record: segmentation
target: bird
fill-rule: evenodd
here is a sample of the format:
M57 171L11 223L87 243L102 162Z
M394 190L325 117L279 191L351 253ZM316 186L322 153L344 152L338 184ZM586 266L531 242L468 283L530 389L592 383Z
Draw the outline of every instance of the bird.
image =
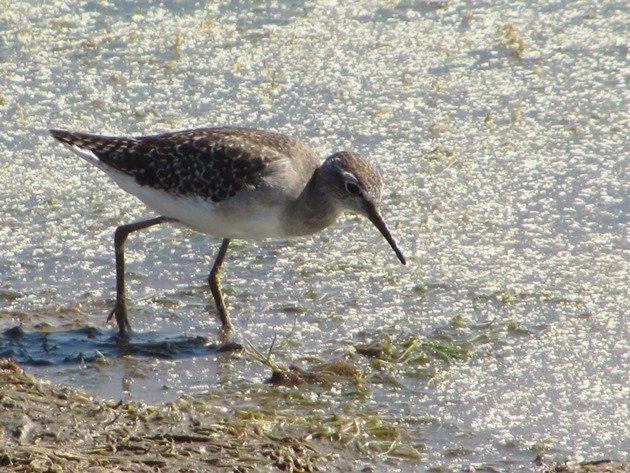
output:
M363 215L379 230L404 266L406 260L385 223L380 210L383 181L381 174L363 155L352 151L341 151L328 156L322 164L313 149L300 140L285 134L250 127L206 127L142 136L109 136L57 129L49 130L50 134L74 153L107 174L118 186L144 203L156 216L148 219L118 226L114 233L116 276L116 301L106 321L115 318L119 336L127 338L131 330L126 303L124 249L125 241L131 233L163 223L179 224L198 232L223 239L208 277L208 282L224 332L229 334L233 326L221 292L220 272L232 239L257 240L282 237L296 237L314 234L330 226L344 211Z

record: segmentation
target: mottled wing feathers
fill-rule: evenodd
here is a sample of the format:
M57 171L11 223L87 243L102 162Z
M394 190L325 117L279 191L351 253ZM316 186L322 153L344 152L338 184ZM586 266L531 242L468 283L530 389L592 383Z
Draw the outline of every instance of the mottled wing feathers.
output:
M209 128L133 138L123 137L112 137L56 130L51 130L51 134L61 142L91 153L105 166L134 177L138 184L164 190L175 195L196 195L217 202L224 200L247 187L256 187L260 184L264 170L268 163L279 157L264 150L278 149L278 140L289 139L281 135L246 129ZM275 143L267 143L271 139Z

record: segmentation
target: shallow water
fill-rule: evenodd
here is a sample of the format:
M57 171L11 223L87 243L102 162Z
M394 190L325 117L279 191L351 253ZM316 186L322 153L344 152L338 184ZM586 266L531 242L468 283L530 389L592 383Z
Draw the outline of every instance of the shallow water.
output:
M629 389L628 330L628 177L627 8L624 2L416 2L367 0L347 5L343 2L164 2L14 2L0 14L0 283L0 354L16 356L35 375L90 390L98 396L155 402L266 379L265 369L245 356L216 353L218 324L212 315L205 279L220 241L167 225L129 237L127 256L131 324L138 333L129 352L112 341L113 327L104 323L114 295L113 228L151 214L97 171L52 141L45 129L56 127L115 134L139 134L199 126L235 124L273 129L301 137L323 156L344 148L365 152L382 170L386 184L382 211L410 263L404 268L377 231L367 221L347 216L323 233L310 238L234 243L222 278L235 324L234 339L266 350L276 334L275 360L287 364L342 357L357 344L420 335L428 340L470 344L471 357L431 366L391 370L394 380L370 379L371 396L364 404L405 425L414 441L425 445L423 468L529 470L538 451L555 460L628 459Z

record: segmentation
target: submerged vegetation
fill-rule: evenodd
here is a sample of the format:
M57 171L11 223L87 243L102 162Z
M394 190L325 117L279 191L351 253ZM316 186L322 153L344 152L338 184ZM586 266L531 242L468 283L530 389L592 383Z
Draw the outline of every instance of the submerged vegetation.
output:
M275 339L264 352L250 344L243 353L272 372L266 383L242 382L197 396L182 396L178 400L159 405L149 405L136 402L95 400L89 393L48 383L30 376L11 359L0 359L0 419L0 434L4 440L0 445L0 466L11 471L81 471L91 467L101 467L109 471L142 471L158 468L168 471L211 468L218 471L255 471L261 468L300 472L319 471L326 465L340 467L371 460L416 462L422 459L423 444L415 442L403 422L370 402L373 387L384 382L400 383L405 376L418 376L413 370L433 364L433 369L467 359L471 350L466 344L428 340L417 335L394 339L386 334L381 340L363 345L351 345L342 357L326 361L310 359L304 368L294 365L284 366L272 361Z
M149 405L137 402L96 400L87 392L55 385L32 377L11 359L0 359L0 466L3 471L28 472L133 471L265 471L313 472L322 471L357 471L379 462L392 465L403 462L413 469L422 463L424 447L406 423L374 405L371 393L376 385L384 383L403 383L408 377L430 377L454 363L467 361L472 353L472 343L427 338L417 335L394 338L386 334L378 340L364 344L353 344L342 357L328 361L309 359L303 369L295 365L283 366L273 360L275 339L264 352L249 344L244 354L272 372L266 383L239 382L196 396L185 395L174 401L158 405ZM550 472L570 472L623 471L624 465L610 462L592 462L572 468L563 464L546 465L538 451L538 466ZM454 449L446 455L461 454Z
M298 472L319 471L325 464L349 464L371 458L421 460L421 446L412 444L410 436L398 421L363 403L357 393L367 393L363 378L366 374L360 364L345 360L317 363L307 369L295 366L283 367L271 361L272 345L266 356L250 345L247 354L271 369L272 374L267 384L249 383L234 386L230 392L209 392L197 397L183 396L178 400L160 405L150 405L134 402L97 401L89 393L54 385L31 377L9 358L1 361L1 385L0 408L2 412L0 427L4 441L0 447L0 465L12 471L80 471L96 466L112 471L143 471L154 468L172 470L213 468L218 471L246 471L268 468Z

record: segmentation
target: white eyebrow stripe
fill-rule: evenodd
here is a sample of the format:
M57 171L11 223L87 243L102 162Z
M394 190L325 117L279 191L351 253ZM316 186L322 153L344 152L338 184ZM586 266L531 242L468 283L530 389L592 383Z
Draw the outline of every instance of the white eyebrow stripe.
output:
M354 182L358 184L358 180L354 174L350 172L346 171L344 171L343 170L342 175L346 181L350 181Z

